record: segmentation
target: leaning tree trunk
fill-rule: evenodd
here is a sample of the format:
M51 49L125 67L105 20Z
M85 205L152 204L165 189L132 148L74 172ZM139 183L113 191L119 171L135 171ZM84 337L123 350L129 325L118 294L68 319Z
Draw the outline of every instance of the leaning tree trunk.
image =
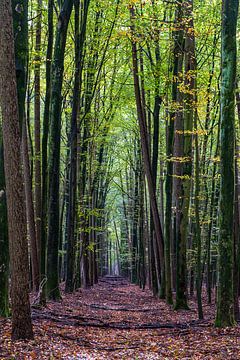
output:
M14 340L22 338L27 339L33 338L28 289L29 276L28 265L28 257L27 234L24 192L22 170L20 126L19 122L18 101L17 87L15 65L14 42L11 4L10 0L2 0L0 3L0 95L2 112L3 130L4 154L4 161L6 180L7 203L8 213L8 225L11 273L11 292L12 314L12 337Z
M234 241L233 236L234 210L234 179L235 175L234 168L234 163L235 147L234 143L235 135L235 92L236 70L236 30L239 0L223 0L222 17L222 45L221 52L222 60L221 64L222 72L220 101L221 109L221 134L220 139L221 151L220 155L221 181L219 223L219 268L218 273L219 279L217 301L217 311L215 325L219 327L230 326L234 325L234 316L233 307L234 303L233 296L233 245Z
M48 219L48 227L47 272L47 295L49 299L56 300L60 298L58 275L58 262L59 228L59 192L60 170L60 153L61 131L61 111L62 99L61 94L63 78L64 62L64 57L67 33L68 25L73 5L73 0L65 0L61 9L58 20L52 71L51 107L51 124L49 138L49 196Z
M156 194L154 190L154 186L151 166L150 159L148 139L147 129L145 116L141 96L138 68L138 55L136 39L132 39L132 59L133 69L134 87L136 102L139 126L143 160L144 170L146 175L150 200L151 211L152 211L155 234L157 242L156 249L159 255L161 268L161 296L164 297L165 292L164 251L164 245L162 229L159 214L156 196ZM132 22L133 22L135 15L134 11L134 7L130 6L130 14ZM134 27L132 23L132 30L134 36Z

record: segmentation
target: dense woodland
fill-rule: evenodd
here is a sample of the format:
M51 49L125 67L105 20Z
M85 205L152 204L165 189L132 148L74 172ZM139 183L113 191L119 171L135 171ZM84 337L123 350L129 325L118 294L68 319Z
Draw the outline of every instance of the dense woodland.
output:
M164 303L173 314L191 311L193 298L196 305L195 320L204 321L207 305L216 307L214 325L221 328L235 326L240 319L239 306L240 284L240 115L239 64L237 53L239 41L238 0L0 0L0 237L0 318L11 318L11 340L33 339L33 313L70 296L93 294L98 282L104 285L104 279L127 279L145 292L150 290L155 303Z

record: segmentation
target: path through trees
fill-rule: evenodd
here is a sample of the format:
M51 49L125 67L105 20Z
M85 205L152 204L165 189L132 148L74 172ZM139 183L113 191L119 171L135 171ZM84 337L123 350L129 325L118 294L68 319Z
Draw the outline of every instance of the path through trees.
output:
M9 334L10 322L6 320L1 322L1 331L0 354L1 358L9 358L11 352L23 356L29 356L33 359L49 359L50 354L54 359L159 359L168 358L172 359L197 358L209 359L213 355L217 360L225 357L229 359L236 359L240 357L239 343L240 339L240 329L238 328L224 330L214 329L213 325L215 310L213 305L207 305L205 295L203 303L206 315L204 320L198 320L196 299L190 299L189 303L191 310L187 311L183 310L176 312L162 300L155 299L149 290L141 291L137 285L131 285L124 277L108 276L100 279L99 284L90 289L82 289L72 294L64 295L62 302L50 302L45 309L33 308L33 322L35 330L35 341L27 342L18 342L9 346Z

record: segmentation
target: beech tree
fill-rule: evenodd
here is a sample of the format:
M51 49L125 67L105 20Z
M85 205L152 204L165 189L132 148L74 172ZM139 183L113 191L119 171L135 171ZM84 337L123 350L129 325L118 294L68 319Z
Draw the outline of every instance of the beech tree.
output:
M12 12L10 0L0 2L0 23L1 27L0 34L0 49L1 54L0 67L0 93L3 128L4 162L6 181L7 207L8 213L8 227L10 256L11 272L11 293L12 315L12 339L29 339L33 338L28 289L28 258L27 235L23 179L22 173L20 124L19 120L18 99L15 62Z
M56 36L53 59L52 72L51 104L50 111L50 125L49 142L50 146L49 155L49 197L48 220L48 232L47 241L48 245L47 252L47 297L55 300L60 298L58 274L58 260L59 238L59 187L60 165L60 150L61 128L61 107L62 101L61 94L63 78L64 62L64 58L66 41L68 25L73 5L73 0L65 0L62 5L60 11Z
M217 307L217 312L215 326L230 326L234 324L233 287L233 231L234 211L235 173L234 169L235 165L234 159L235 153L235 147L234 143L235 135L235 96L234 94L236 86L236 30L239 2L236 0L224 0L222 11L222 38L221 59L222 69L220 102L221 106L221 127L220 142L221 150L220 154L221 176L220 208L219 219L220 224L219 233L219 275Z

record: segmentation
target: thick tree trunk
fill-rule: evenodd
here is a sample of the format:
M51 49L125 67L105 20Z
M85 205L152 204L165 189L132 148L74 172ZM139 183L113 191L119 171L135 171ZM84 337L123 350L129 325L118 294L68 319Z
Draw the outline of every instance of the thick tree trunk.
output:
M233 302L233 242L234 202L234 180L235 176L234 169L234 162L235 148L234 144L235 134L235 100L236 68L236 30L239 0L223 0L222 19L222 47L221 51L222 61L221 102L221 134L220 139L221 151L220 155L221 177L220 208L219 221L219 264L218 277L219 275L217 302L217 311L215 325L219 327L230 326L234 325Z
M6 180L7 201L8 215L8 225L11 271L11 292L12 314L12 337L14 340L21 339L31 339L33 337L28 290L28 257L27 234L23 180L21 164L22 164L21 153L21 143L19 119L18 106L18 99L15 66L14 44L11 2L7 0L0 1L0 95L2 112L3 128L4 156L4 161Z

